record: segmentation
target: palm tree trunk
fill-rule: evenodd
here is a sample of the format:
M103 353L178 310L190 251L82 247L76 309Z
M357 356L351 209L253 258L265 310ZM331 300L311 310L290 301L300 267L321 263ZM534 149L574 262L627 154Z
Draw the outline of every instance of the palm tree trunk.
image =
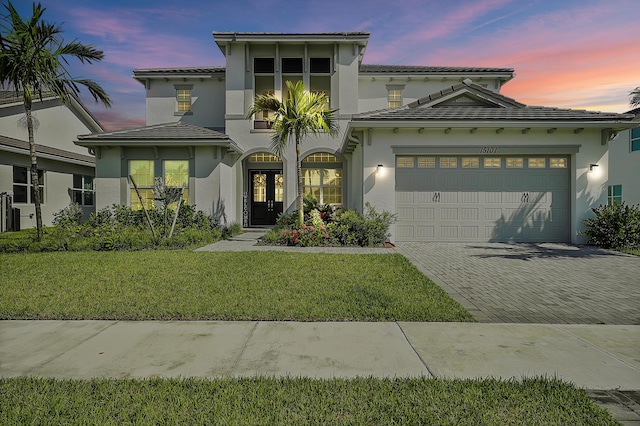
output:
M27 127L28 133L31 164L30 170L31 178L31 185L33 189L35 209L37 233L37 241L41 241L43 237L43 230L41 206L41 197L39 187L38 171L34 135L34 127L30 100L25 100L25 109L27 121Z
M300 143L299 138L296 134L296 158L297 178L298 182L297 184L298 194L297 201L299 213L299 225L301 226L304 222L303 192L302 179L301 163L300 152Z

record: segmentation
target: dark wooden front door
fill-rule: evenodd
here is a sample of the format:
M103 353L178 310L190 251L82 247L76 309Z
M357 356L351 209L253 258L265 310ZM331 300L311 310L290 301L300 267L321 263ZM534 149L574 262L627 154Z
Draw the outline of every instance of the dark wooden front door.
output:
M283 176L281 170L250 170L249 174L251 190L251 226L270 225L274 225L278 216L283 210Z

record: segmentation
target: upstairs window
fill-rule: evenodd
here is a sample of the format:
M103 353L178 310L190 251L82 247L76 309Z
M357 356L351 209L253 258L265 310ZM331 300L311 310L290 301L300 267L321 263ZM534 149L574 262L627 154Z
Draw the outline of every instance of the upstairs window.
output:
M402 106L402 90L398 89L389 89L388 92L388 108L392 108Z
M640 127L631 130L631 151L640 151Z
M612 205L617 204L621 204L623 200L622 197L622 185L609 185L608 188L607 204L611 206Z
M254 58L254 74L273 74L275 71L274 58Z
M176 92L176 115L183 115L191 113L192 97L192 85L174 85Z
M303 58L282 58L282 74L303 74Z
M310 74L329 74L331 71L331 58L315 58L311 57L310 60Z

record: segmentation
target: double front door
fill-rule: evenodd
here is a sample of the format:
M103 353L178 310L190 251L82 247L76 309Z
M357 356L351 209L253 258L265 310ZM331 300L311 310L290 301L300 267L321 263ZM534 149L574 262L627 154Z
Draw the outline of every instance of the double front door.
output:
M250 170L251 196L251 226L270 225L275 224L277 217L283 210L283 175L281 170Z

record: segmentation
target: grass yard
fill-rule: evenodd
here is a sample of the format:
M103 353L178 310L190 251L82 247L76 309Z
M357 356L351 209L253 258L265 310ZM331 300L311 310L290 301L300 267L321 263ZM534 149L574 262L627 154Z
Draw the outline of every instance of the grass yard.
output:
M348 380L340 379L323 380L300 378L205 379L170 379L127 380L119 379L63 380L22 377L0 379L0 425L31 424L64 425L71 424L119 425L124 424L185 424L194 425L217 424L272 424L293 425L316 424L399 424L470 425L613 425L618 424L609 414L590 401L584 392L558 380L538 378L517 381L479 380L383 379L365 378Z
M275 252L199 253L188 251L145 251L141 252L73 252L18 254L0 254L1 297L0 302L0 319L60 319L185 320L285 320L310 321L474 321L469 313L400 255L348 255Z

